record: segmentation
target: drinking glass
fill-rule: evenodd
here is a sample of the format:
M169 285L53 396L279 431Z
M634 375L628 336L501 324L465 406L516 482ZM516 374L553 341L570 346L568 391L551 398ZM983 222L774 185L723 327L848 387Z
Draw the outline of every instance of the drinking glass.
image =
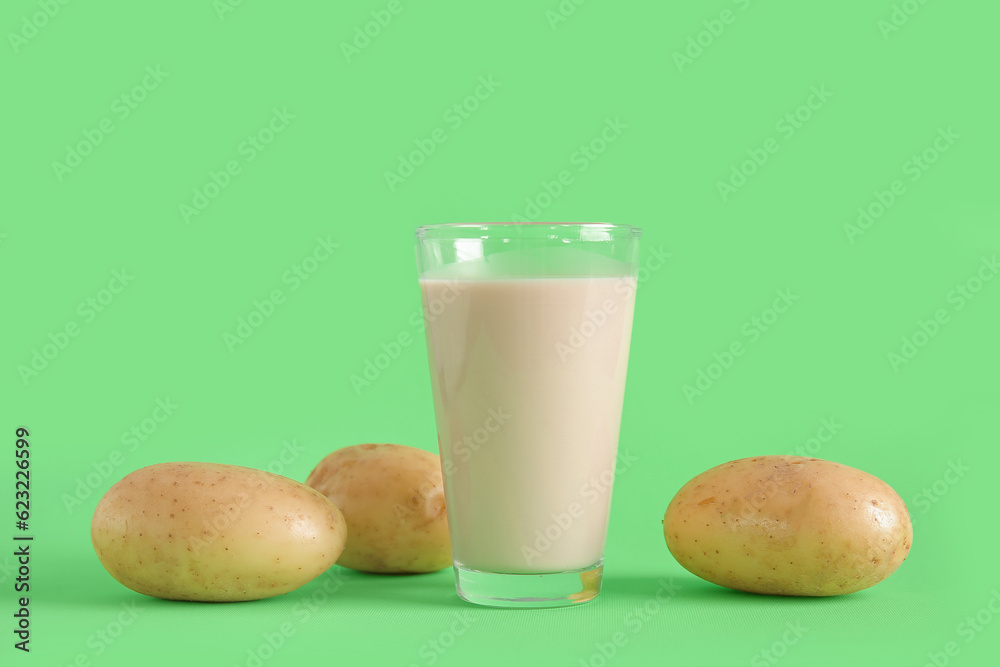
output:
M468 602L499 607L552 607L586 602L597 596L602 582L605 541L614 479L636 291L640 229L634 226L600 223L471 223L432 225L418 228L416 252L449 526L458 594Z

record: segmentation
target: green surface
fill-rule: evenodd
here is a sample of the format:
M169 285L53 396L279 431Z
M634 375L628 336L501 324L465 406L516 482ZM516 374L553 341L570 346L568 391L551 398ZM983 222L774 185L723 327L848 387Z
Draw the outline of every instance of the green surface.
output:
M980 1L772 2L546 2L159 3L14 0L3 6L4 154L0 249L3 325L0 419L12 453L18 425L31 431L31 654L13 649L13 556L1 557L3 664L71 665L196 664L553 665L985 665L998 653L1000 602L995 511L998 452L998 229L996 99L998 5ZM609 221L643 226L643 260L621 441L636 461L617 481L608 543L605 591L592 605L547 611L482 610L456 599L451 572L389 579L333 571L284 598L229 606L169 603L133 594L106 575L89 544L89 520L98 499L120 476L155 461L204 460L270 468L300 480L334 448L361 442L396 442L434 450L436 441L411 233L419 224L513 219ZM867 470L896 487L915 517L914 550L897 573L874 589L834 599L773 599L728 592L687 575L666 551L659 521L671 496L690 476L731 458L799 450ZM353 381L396 340L410 341L368 384ZM357 52L343 49L374 17L388 23ZM255 329L239 327L277 289L280 301ZM727 369L709 367L736 341L746 349ZM766 312L782 290L795 301L776 321ZM13 455L4 494L13 505ZM13 509L0 533L12 545Z

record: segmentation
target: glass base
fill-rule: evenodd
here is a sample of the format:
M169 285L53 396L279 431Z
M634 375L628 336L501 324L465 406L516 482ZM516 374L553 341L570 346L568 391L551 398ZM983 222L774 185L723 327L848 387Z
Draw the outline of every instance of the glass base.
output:
M540 608L570 606L590 601L598 595L602 584L603 560L584 569L561 572L534 574L509 574L486 572L466 568L456 563L455 568L458 595L464 600L479 605L508 608Z

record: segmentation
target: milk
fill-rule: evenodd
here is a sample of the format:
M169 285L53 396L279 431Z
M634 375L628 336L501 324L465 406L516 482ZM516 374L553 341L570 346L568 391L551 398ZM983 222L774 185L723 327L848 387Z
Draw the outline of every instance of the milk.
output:
M614 475L636 289L635 278L601 276L572 278L422 279L420 283L424 304L432 384L454 559L457 565L474 570L508 573L544 573L586 568L602 561Z

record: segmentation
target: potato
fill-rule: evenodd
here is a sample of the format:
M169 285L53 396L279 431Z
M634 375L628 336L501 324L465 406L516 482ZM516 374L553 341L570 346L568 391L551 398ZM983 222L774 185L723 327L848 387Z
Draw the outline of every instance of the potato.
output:
M810 596L826 596L850 593L873 586L896 570L909 553L912 541L912 526L905 504L889 485L868 473L834 462L798 456L763 456L728 462L696 476L681 488L666 509L663 525L667 547L682 566L703 579L733 589L762 594Z
M346 524L339 510L320 494L297 481L255 469L223 464L179 462L153 465L134 471L110 488L96 508L91 527L92 542L102 564L115 579L135 592L166 599L222 602L260 599L284 594L307 583L331 567L342 552L346 538Z
M310 474L306 483L327 496L342 511L348 526L347 544L337 563L344 567L370 573L419 573L437 571L452 565L441 467L438 455L420 449L394 444L361 444L340 449L325 457Z

